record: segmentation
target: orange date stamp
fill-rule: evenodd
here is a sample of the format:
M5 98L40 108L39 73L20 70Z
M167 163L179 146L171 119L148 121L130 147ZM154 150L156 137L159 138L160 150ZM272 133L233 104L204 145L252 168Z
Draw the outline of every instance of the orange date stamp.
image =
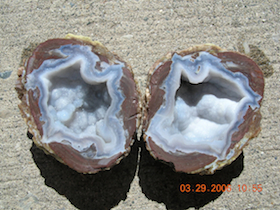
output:
M193 186L190 184L181 184L179 188L181 193L191 193L189 192L202 193L208 192L212 193L227 192L231 192L232 190L232 186L229 184L211 184L211 186L207 186L206 184L197 184L194 186ZM261 192L262 190L262 186L261 184L257 184L249 185L244 184L242 185L238 185L238 188L239 192L245 192L249 191L254 192Z

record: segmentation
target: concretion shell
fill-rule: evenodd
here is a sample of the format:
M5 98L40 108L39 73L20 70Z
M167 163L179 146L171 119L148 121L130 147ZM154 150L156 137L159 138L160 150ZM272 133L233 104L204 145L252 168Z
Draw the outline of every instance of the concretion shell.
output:
M21 113L28 126L29 130L33 135L33 140L37 146L44 150L47 153L52 155L58 160L76 171L84 173L95 173L101 170L108 169L119 162L124 156L128 155L130 148L134 141L133 137L136 130L138 113L139 113L139 105L138 101L139 93L131 68L116 55L108 51L109 50L100 43L96 41L91 41L89 38L81 36L76 36L69 34L63 39L52 39L40 44L34 51L24 67L19 68L18 73L18 79L16 83L16 90L21 103L19 106ZM70 145L59 142L52 142L46 143L42 142L44 131L43 127L46 122L42 117L42 113L40 109L40 98L42 94L38 88L28 89L27 86L28 75L32 74L33 71L37 71L43 64L46 60L54 60L63 58L62 54L56 53L56 50L63 46L87 46L91 48L92 53L97 56L99 60L94 68L98 71L102 71L102 65L106 65L109 66L122 63L122 75L119 81L119 85L118 89L121 93L124 99L121 104L121 109L118 114L118 116L122 121L122 126L126 137L123 150L111 156L103 158L88 158L83 156L79 150L75 149ZM90 148L94 151L95 148Z
M162 160L165 162L173 164L175 171L190 173L210 174L215 172L215 170L220 169L224 166L229 164L238 157L249 140L257 136L261 129L260 124L261 116L259 108L252 109L250 105L243 117L243 122L238 126L238 130L231 135L231 140L226 152L226 157L231 157L229 158L220 159L214 156L198 152L185 153L179 150L176 152L165 151L161 146L156 143L151 136L147 135L151 121L159 109L167 101L164 85L166 79L170 73L172 62L172 58L175 53L168 53L168 54L156 62L150 70L149 72L144 105L143 126L144 139L146 142L146 146L152 156L156 159ZM224 50L212 44L206 44L193 47L176 53L178 55L183 57L191 54L194 61L196 59L200 52L207 52L219 59L224 68L232 72L239 72L248 78L249 85L252 90L261 97L258 98L257 103L261 105L264 89L264 80L262 71L253 60L239 53Z

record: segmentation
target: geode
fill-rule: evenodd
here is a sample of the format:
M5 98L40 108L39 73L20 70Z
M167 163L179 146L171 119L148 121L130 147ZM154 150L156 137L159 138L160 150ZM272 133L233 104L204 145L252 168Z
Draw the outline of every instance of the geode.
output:
M143 130L147 148L153 157L173 165L176 171L191 173L211 173L230 163L238 157L249 140L257 136L260 131L260 122L261 118L260 107L264 90L264 84L263 73L254 61L240 53L227 51L209 43L178 52L170 53L156 62L150 70L149 74L144 107Z
M37 146L78 172L87 173L95 173L101 170L110 168L128 154L133 141L137 125L137 116L139 112L139 95L132 71L128 65L117 56L110 52L100 43L81 36L68 35L63 39L52 39L40 44L34 51L24 67L19 69L16 89L21 102L19 106L21 113L33 135L33 140Z

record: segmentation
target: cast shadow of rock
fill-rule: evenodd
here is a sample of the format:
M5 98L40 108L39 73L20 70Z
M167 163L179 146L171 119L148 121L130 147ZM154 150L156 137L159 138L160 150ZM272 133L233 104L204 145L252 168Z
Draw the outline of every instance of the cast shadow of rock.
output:
M138 155L138 147L137 140L133 146L132 145L131 151L127 157L123 159L120 163L108 171L102 171L96 174L91 174L93 175L79 173L71 169L67 166L59 162L51 156L46 154L34 144L30 150L33 156L33 158L42 175L45 179L45 184L54 189L60 194L65 196L73 205L79 209L110 209L118 204L122 200L126 199L127 192L129 191L130 185L135 175Z
M241 35L239 38L237 45L238 51L241 53L245 54L251 58L251 59L255 61L262 70L265 78L267 78L273 75L274 71L273 66L271 65L272 63L262 50L260 50L257 46L249 44L247 42L244 37L244 35Z
M165 204L167 209L186 209L191 207L200 208L219 197L223 192L196 192L184 193L180 192L180 184L190 184L194 190L203 184L205 184L210 191L219 184L229 185L232 179L239 176L243 169L243 153L230 165L218 171L213 175L191 175L183 173L177 173L173 171L171 167L161 162L157 161L150 155L142 140L141 149L141 158L139 168L139 174L140 184L142 191L146 196L149 199Z

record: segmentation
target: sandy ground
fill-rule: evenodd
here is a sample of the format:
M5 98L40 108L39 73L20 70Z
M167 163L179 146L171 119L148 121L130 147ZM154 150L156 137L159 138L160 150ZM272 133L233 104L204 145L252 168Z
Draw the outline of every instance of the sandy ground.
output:
M112 209L118 210L133 209L192 209L196 208L207 209L280 209L280 168L279 164L280 144L279 130L280 106L280 71L279 43L280 39L280 2L275 0L268 1L254 0L234 1L230 0L208 1L186 1L178 0L146 1L142 0L126 1L113 1L105 0L92 2L69 0L62 1L56 0L48 1L16 0L12 1L0 0L0 77L0 196L0 209ZM131 65L143 94L148 69L154 62L169 51L180 50L197 44L212 43L226 49L243 52L243 43L251 49L250 55L258 62L266 73L265 95L261 111L263 116L262 123L262 131L258 137L252 140L241 155L234 163L211 176L188 175L173 172L168 166L153 160L144 147L142 142L136 142L130 155L110 171L101 172L95 175L86 175L78 174L38 149L27 136L27 127L20 114L17 106L19 102L14 86L23 50L35 43L39 43L51 38L63 37L68 33L88 36L103 43L109 50L114 52ZM179 193L179 187L181 183L200 184L231 184L232 191L223 193ZM261 192L252 192L253 183L262 187ZM239 191L239 185L247 185L247 192Z

